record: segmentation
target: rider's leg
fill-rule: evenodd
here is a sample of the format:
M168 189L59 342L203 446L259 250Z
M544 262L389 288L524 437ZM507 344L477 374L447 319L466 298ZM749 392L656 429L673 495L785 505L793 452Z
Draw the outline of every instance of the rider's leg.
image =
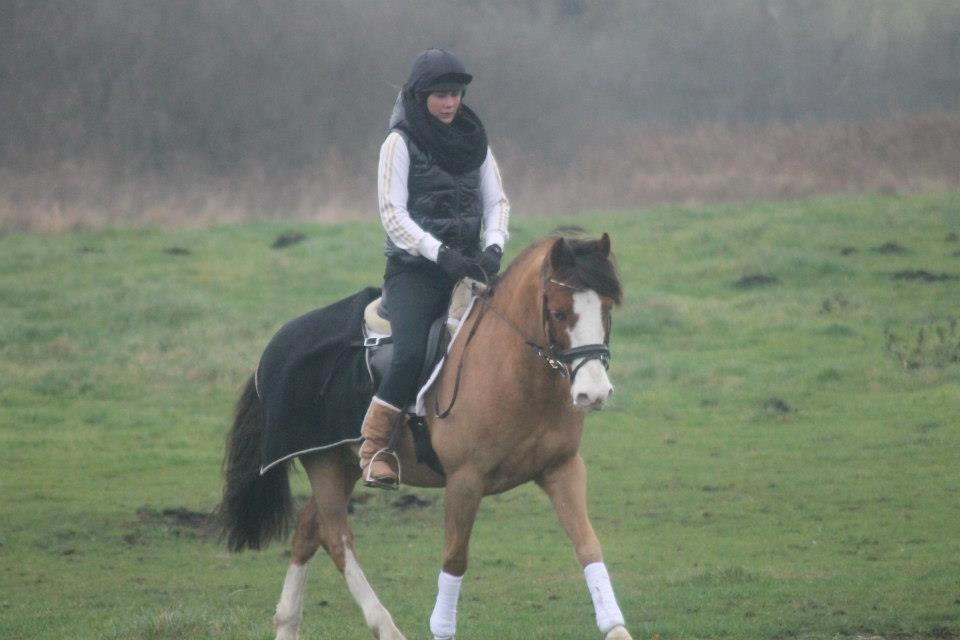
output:
M430 326L434 320L445 312L449 301L452 284L440 268L431 263L423 266L409 267L394 271L389 269L385 278L384 291L393 334L394 354L390 367L375 395L365 418L361 432L365 440L360 451L361 467L365 469L364 482L369 486L396 487L398 482L397 460L392 456L381 455L374 457L376 453L388 447L391 432L402 411L415 397L417 379L423 363Z
M402 419L402 408L390 404L375 396L368 407L361 429L364 440L359 453L361 470L362 468L364 485L385 488L399 488L398 462L389 450L390 438L395 422Z

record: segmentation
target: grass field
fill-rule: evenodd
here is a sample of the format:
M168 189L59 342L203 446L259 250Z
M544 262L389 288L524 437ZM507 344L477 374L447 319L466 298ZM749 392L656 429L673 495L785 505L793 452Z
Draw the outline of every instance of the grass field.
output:
M582 449L591 471L590 507L623 610L635 639L959 638L960 626L960 193L691 208L672 207L561 219L515 218L508 257L558 224L573 223L612 234L627 298L615 315L611 377L618 390L608 411L590 417ZM196 230L106 230L65 235L5 235L0 244L0 638L271 639L271 618L285 571L286 545L230 557L208 536L201 517L219 501L222 444L236 394L270 336L286 319L380 281L380 227L370 224L251 223ZM598 637L583 579L546 499L530 486L482 503L460 610L460 639L577 639ZM366 571L409 639L426 638L441 547L442 493L407 489L428 504L403 508L396 495L370 495L355 507L354 526ZM359 611L327 558L319 557L307 588L304 639L367 639ZM270 248L275 237L301 232L306 239L282 249ZM303 473L297 473L294 493L307 493Z

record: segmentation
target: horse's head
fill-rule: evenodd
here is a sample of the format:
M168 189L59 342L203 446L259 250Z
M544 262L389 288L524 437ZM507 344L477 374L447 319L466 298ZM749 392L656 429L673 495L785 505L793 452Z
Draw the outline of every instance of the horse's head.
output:
M600 410L614 391L607 373L612 306L621 302L622 291L611 254L609 237L606 233L598 240L586 240L557 238L551 247L544 271L544 321L549 341L557 350L559 358L568 364L571 381L571 400L576 407L585 410Z

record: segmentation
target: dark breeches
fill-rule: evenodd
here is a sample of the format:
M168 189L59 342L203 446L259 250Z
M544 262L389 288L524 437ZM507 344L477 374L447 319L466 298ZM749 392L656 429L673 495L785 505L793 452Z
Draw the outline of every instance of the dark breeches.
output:
M394 355L389 369L376 393L377 398L403 409L415 399L417 380L424 361L429 330L433 320L447 312L453 284L444 271L432 263L396 269L391 259L388 264L384 282L384 296L393 334Z

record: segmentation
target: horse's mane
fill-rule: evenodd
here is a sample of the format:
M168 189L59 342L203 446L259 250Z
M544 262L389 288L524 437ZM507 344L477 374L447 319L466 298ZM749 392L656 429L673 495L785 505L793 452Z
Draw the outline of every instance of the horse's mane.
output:
M618 276L615 258L612 253L605 257L599 250L600 240L583 238L583 229L579 227L560 227L551 234L532 244L521 252L503 275L504 278L529 260L538 258L542 261L549 260L548 252L558 237L562 237L572 251L574 258L574 265L563 269L555 274L556 277L578 288L590 289L603 296L612 298L617 305L622 302L622 287Z
M622 300L622 288L618 275L615 260L612 253L606 256L599 251L600 240L563 237L572 250L575 257L575 266L571 269L566 269L556 274L570 284L595 291L599 295L611 298L618 306Z

